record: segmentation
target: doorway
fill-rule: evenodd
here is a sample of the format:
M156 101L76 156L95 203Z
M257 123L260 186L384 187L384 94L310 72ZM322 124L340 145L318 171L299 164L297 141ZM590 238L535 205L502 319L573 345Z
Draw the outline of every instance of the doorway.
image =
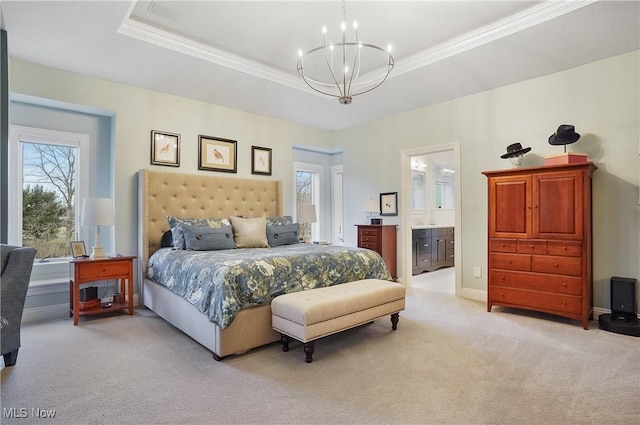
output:
M461 231L460 148L459 141L447 144L422 147L401 152L401 187L403 207L401 219L402 273L405 286L425 287L430 279L437 291L461 294L461 274L460 270L461 258ZM413 265L412 235L413 227L454 227L454 266L412 276ZM416 179L416 172L418 160L422 162L425 178ZM424 187L414 190L414 181L424 181ZM451 157L450 162L441 159ZM414 200L414 191L418 198ZM446 197L449 201L443 201Z

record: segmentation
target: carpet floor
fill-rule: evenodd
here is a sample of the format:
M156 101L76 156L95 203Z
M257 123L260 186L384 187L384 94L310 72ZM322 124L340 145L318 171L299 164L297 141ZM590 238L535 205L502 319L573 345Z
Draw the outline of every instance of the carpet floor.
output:
M599 330L595 321L587 332L577 322L548 315L498 307L488 314L485 304L419 288L410 288L397 331L393 332L388 318L317 341L313 364L305 364L301 343L292 342L288 354L276 343L216 362L206 349L150 311L139 307L134 316L117 315L83 318L75 328L70 318L23 325L22 344L16 366L1 369L1 423L97 424L640 424L640 339Z

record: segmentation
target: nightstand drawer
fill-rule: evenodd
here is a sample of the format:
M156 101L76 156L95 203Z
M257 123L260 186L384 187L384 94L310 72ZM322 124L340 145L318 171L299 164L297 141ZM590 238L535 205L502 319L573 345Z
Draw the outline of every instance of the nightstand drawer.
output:
M377 252L378 248L378 247L377 243L373 242L365 242L363 241L360 246L360 247L372 250Z
M378 234L379 234L378 229L374 228L362 228L361 227L360 232L361 237L372 237L377 238Z
M78 275L74 278L81 281L101 280L119 278L129 273L131 265L131 261L127 260L122 261L116 261L92 263L83 264L82 267L78 268Z
M361 242L364 243L378 244L377 243L378 238L374 236L362 236L361 238Z

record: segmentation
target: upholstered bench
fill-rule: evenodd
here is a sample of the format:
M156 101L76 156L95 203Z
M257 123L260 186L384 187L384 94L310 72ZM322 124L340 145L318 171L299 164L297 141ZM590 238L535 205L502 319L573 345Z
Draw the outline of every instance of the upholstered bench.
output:
M273 299L271 304L273 329L281 333L284 352L288 351L290 337L303 342L307 363L311 363L314 350L314 340L367 323L386 315L391 315L392 330L396 330L400 311L404 310L406 290L404 286L393 282L374 279L366 279L337 285L281 295Z

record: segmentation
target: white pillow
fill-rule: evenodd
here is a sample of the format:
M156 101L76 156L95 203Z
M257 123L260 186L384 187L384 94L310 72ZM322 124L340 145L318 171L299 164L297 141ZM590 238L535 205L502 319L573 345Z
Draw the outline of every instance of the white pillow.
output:
M235 244L237 248L268 248L269 246L266 234L266 217L250 218L230 217L234 235Z

